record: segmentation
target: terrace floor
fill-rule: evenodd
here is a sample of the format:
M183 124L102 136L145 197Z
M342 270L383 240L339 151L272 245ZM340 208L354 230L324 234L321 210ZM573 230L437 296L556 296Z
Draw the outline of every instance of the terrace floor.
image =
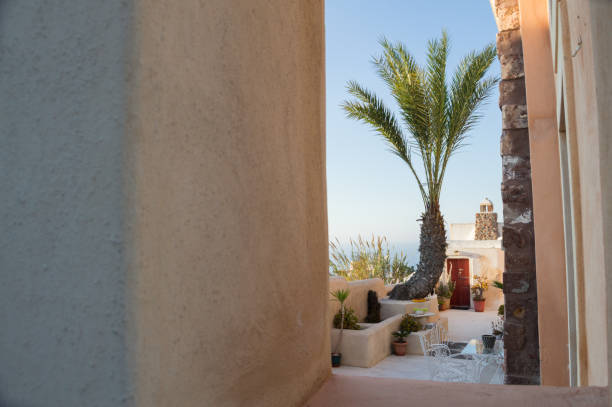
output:
M464 310L452 309L440 312L440 316L448 318L448 329L451 340L457 342L467 342L471 339L478 338L483 334L491 333L491 322L496 319L497 311L475 312L472 310Z
M348 366L343 366L333 369L334 374L345 376L360 376L386 378L398 378L418 380L429 380L427 361L425 357L420 355L411 355L401 356L391 355L386 358L371 368L364 368ZM448 318L449 335L453 342L467 342L471 339L478 338L483 334L491 333L491 322L496 318L497 312L491 311L477 313L472 310L449 310L440 312L440 316ZM500 370L492 379L490 383L503 384L503 374ZM465 360L467 370L473 361Z

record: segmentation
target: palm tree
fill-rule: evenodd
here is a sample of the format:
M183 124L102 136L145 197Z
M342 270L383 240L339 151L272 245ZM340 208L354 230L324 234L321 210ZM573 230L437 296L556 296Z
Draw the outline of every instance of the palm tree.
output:
M421 217L420 243L419 248L420 258L417 270L407 282L395 286L389 296L394 299L409 299L423 297L432 291L443 270L446 256L446 231L439 203L444 176L450 158L464 145L468 134L481 117L477 112L498 82L498 78L484 76L496 56L495 46L491 43L481 50L468 53L461 61L447 84L446 71L449 42L447 34L443 30L441 38L429 41L426 66L420 67L402 43L392 44L384 38L380 42L384 52L381 56L373 59L378 74L388 87L399 108L399 115L406 130L401 128L396 116L375 94L353 81L349 82L347 87L354 100L344 102L342 106L348 117L367 123L383 137L392 152L406 163L417 182L424 205L424 211ZM420 157L424 170L419 174L416 169L413 153Z

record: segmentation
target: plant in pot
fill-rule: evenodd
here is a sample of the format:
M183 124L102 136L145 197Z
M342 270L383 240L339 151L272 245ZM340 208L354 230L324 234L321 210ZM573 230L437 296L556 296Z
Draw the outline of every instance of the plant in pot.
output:
M450 300L452 296L455 289L455 282L451 278L450 269L443 273L435 288L435 292L438 298L439 310L446 310L450 308Z
M341 353L339 353L340 346L342 341L342 336L344 328L345 318L345 303L350 293L348 289L342 290L337 290L331 293L333 299L340 303L340 324L339 328L340 330L339 337L338 341L331 354L332 366L336 367L340 366L341 362Z
M438 298L439 310L446 310L450 308L450 300L453 294L455 287L455 281L450 281L446 282L440 281L436 287L436 294Z
M405 339L410 333L410 332L403 330L397 330L399 331L393 332L393 336L397 339L393 343L394 353L399 356L405 356L406 352L407 343Z
M484 276L474 276L474 284L470 287L473 295L473 299L475 312L484 312L485 300L484 293L488 288L488 279Z
M421 328L421 326L417 319L407 314L402 318L400 325L399 330L393 333L393 336L397 338L397 340L393 342L394 353L399 356L402 356L406 354L407 343L406 343L405 339L410 333L419 331Z

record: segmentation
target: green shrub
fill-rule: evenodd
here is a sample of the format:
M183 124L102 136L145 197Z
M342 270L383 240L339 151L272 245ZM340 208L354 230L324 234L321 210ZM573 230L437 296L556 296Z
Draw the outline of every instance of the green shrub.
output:
M498 307L498 315L503 316L504 316L505 308L504 304L503 304Z
M361 329L358 323L358 318L355 313L355 311L351 308L345 308L344 321L344 329L357 330ZM340 329L341 325L341 312L340 311L334 316L333 325L335 329Z
M329 274L343 277L350 281L374 278L381 278L387 284L401 283L408 279L414 271L414 267L408 265L407 256L402 252L396 252L392 257L387 237L373 236L369 240L358 236L357 240L349 239L350 250L345 251L337 238L329 243L330 252L329 269Z
M413 332L417 332L421 330L421 326L417 319L413 317L408 314L406 314L402 319L401 323L400 324L400 331L405 331L409 333Z

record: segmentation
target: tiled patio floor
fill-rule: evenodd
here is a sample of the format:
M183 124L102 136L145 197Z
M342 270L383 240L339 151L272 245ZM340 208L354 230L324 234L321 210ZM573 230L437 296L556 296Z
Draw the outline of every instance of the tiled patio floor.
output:
M371 368L364 368L348 366L342 366L331 371L335 374L342 375L359 376L389 378L400 378L418 380L430 380L428 370L427 360L424 356L412 355L401 356L391 355ZM503 374L501 370L491 379L491 384L503 384ZM475 362L465 359L466 371L472 370L470 364Z
M334 374L343 375L394 378L404 378L418 380L429 380L427 361L424 356L416 355L397 356L392 354L371 368L364 368L345 366L333 369ZM494 311L477 313L472 310L448 310L440 313L441 316L448 318L449 333L452 341L459 342L466 342L474 338L480 338L481 334L491 333L491 323L498 314ZM503 372L499 372L492 380L491 383L503 384ZM466 370L470 369L469 363L475 363L470 360L465 360Z
M483 334L491 333L491 323L497 316L497 311L490 311L479 313L469 310L460 310L452 309L440 312L440 316L448 318L448 329L451 340L458 342L466 342L474 338L479 338Z

